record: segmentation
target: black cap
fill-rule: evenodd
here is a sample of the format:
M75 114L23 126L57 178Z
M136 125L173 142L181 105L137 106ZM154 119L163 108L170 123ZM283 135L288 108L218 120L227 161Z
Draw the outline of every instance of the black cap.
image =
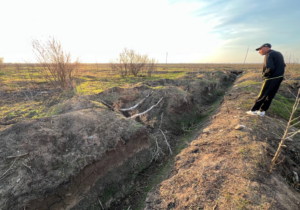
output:
M263 47L267 47L271 48L271 44L267 43L264 44L258 48L256 48L256 52L257 51Z

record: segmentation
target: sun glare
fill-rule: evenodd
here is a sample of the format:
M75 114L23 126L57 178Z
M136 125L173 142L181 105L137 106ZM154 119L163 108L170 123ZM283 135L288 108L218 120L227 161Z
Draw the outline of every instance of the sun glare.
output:
M171 4L166 0L156 0L150 1L131 0L127 1L90 1L84 5L81 1L69 1L57 2L61 7L56 7L54 3L45 5L39 1L29 1L28 5L33 3L36 7L29 7L22 1L19 2L20 7L27 7L27 10L18 10L18 17L11 17L9 25L17 25L9 32L15 36L13 42L11 36L7 34L3 35L6 42L2 44L1 54L5 53L6 61L15 62L22 62L22 60L32 60L33 58L31 51L30 40L34 38L42 39L49 36L55 36L62 44L64 48L71 52L74 57L80 56L82 61L87 63L96 61L107 62L118 55L125 47L135 50L142 53L146 53L162 62L165 61L166 52L169 52L169 61L174 63L181 62L186 62L201 61L211 54L221 44L217 36L210 33L213 25L208 23L203 19L194 15L194 11L199 10L203 4L194 2L176 2ZM12 7L13 3L5 3L7 7ZM47 7L47 10L39 10L36 8L44 8ZM68 8L68 16L65 15L66 8ZM23 56L17 57L16 51ZM11 49L9 51L3 52L3 49ZM54 16L52 11L56 11ZM22 31L22 36L20 36L20 31ZM70 9L70 3L73 3ZM7 21L4 26L8 24Z

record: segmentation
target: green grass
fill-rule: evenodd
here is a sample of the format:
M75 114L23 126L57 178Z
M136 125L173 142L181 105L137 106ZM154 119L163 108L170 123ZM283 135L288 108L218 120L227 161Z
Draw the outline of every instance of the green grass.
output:
M287 120L289 120L290 116L290 112L291 112L295 101L292 100L285 97L278 93L277 93L271 104L270 109L275 115L279 116L284 119ZM300 112L298 111L296 111L295 116L299 116Z
M62 104L58 104L52 107L51 108L48 112L47 115L50 116L56 115L62 112L63 108L63 105Z
M163 79L161 78L175 79L179 78L185 75L186 72L171 73L165 72L167 73L154 75L151 77L136 77L132 76L122 77L118 75L103 77L101 79L95 80L87 79L83 82L77 85L76 90L77 88L77 92L84 95L89 94L95 94L100 92L106 89L114 87L122 87L130 85L133 85L142 82L152 80L150 81L156 80Z
M287 105L292 107L294 105L295 101L295 100L288 98L287 98L282 95L278 93L277 93L275 97L275 99L276 99Z
M241 101L241 105L240 105L243 109L250 110L251 107L253 106L255 97L252 98L254 99L249 99L243 100Z
M238 86L235 87L239 87L252 86L257 86L257 85L261 86L262 84L262 82L259 82L251 80L247 80L247 81L242 82L236 85Z
M245 91L253 91L260 87L261 87L262 83L263 82L259 82L251 80L246 80L248 81L245 81L236 85L236 88L241 88Z
M184 79L188 77L194 79L198 78L203 84L200 86L204 86L209 83L214 83L215 85L224 70L245 70L251 73L255 69L259 69L261 65L215 64L159 64L156 72L153 73L152 77L135 77L131 75L122 78L117 72L111 72L109 64L83 64L78 72L76 82L75 82L77 93L68 93L64 96L59 96L59 98L54 100L48 98L43 101L39 100L32 100L30 103L21 92L24 90L29 91L48 90L52 88L41 76L37 68L33 68L29 65L21 64L19 69L17 69L16 65L6 65L8 66L0 71L0 90L10 94L11 92L13 98L16 92L19 92L19 100L12 100L6 101L0 100L0 117L3 118L7 117L14 118L37 118L59 113L58 107L49 109L47 106L52 100L54 105L60 103L66 99L73 97L75 95L82 95L95 94L112 87L122 87L124 88L133 87L146 81L164 79ZM237 85L242 87L249 86L247 90L256 85L260 87L262 83L253 81L247 81ZM223 95L224 91L214 91L212 95ZM160 86L154 88L157 89L163 89L166 87ZM281 112L275 108L273 112L278 113ZM215 100L211 97L208 97L207 100ZM20 99L20 94L24 98ZM57 95L50 97L58 97ZM14 112L18 114L10 114ZM296 67L299 69L300 65Z
M166 86L158 86L154 87L151 88L155 89L166 89L168 87Z
M108 190L105 191L103 195L102 202L105 203L110 200L112 196L116 193L117 189L115 186L111 186Z

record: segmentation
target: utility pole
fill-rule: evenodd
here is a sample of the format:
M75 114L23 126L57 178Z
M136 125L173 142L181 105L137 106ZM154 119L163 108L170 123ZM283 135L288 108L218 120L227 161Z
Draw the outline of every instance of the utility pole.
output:
M249 46L248 46L245 58L244 63L245 64L248 52L249 48Z
M166 54L166 66L167 64L167 63L168 51Z

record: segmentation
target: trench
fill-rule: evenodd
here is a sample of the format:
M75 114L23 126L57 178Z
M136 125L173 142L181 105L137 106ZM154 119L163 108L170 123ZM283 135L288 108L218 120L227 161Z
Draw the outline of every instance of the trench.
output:
M175 158L182 150L189 146L189 145L199 134L205 126L210 116L214 115L223 99L220 98L212 104L210 112L204 117L201 120L197 125L195 125L193 130L185 132L183 135L177 137L177 143L173 150L173 154L166 157L161 161L153 163L150 166L139 173L136 178L135 183L137 187L135 187L131 190L130 194L123 198L111 204L111 206L107 209L114 210L125 210L129 209L134 210L143 210L149 192L154 192L159 190L159 184L173 176L173 170L174 166Z
M91 97L90 101L105 102L111 106L115 103L135 103L153 90L156 92L140 106L138 112L148 109L151 104L157 104L160 98L164 98L160 106L150 111L147 119L139 116L136 120L142 127L129 138L129 142L125 145L124 140L118 140L116 146L111 150L107 151L104 158L96 160L86 165L79 173L63 183L57 188L35 197L20 207L24 209L52 209L81 209L110 209L123 210L143 209L148 194L158 189L161 182L173 175L174 160L177 154L189 145L201 131L202 127L209 121L209 117L217 110L226 92L232 85L236 78L242 72L231 71L233 72L212 72L206 73L206 78L181 80L172 80L166 79L145 83L130 89L112 88ZM162 128L170 145L168 149L163 137L157 138L161 126L164 121ZM8 205L17 207L16 199L11 196ZM88 119L92 118L93 110L85 108L87 112L91 111ZM124 112L123 118L135 113ZM151 125L150 119L156 119L155 126ZM153 154L160 154L153 159ZM94 128L93 124L88 130ZM204 72L199 72L201 76ZM156 148L158 144L160 149Z
M222 103L224 99L224 95L217 97L215 101L210 104L209 108L204 116L202 116L200 120L189 129L180 135L176 136L175 140L176 144L172 147L173 155L169 154L159 161L151 163L148 167L139 172L135 178L134 183L134 187L131 189L129 194L122 198L112 203L108 209L113 210L140 210L144 209L147 201L147 198L151 196L151 193L154 194L159 190L160 183L168 179L174 175L174 165L176 156L184 149L189 146L191 142L197 138L209 121L211 116L218 112L218 108ZM224 89L224 92L227 92L232 86L233 82ZM231 72L233 75L237 76L244 72Z

